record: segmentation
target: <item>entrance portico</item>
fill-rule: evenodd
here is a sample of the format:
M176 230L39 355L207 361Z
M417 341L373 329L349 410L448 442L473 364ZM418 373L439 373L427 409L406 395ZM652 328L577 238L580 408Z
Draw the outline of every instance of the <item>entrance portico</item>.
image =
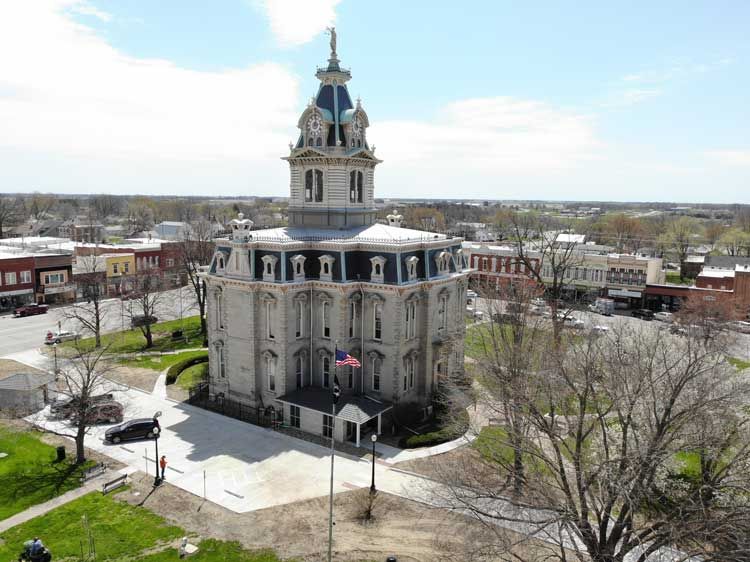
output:
M326 434L327 429L326 418L330 418L332 411L332 395L329 389L313 387L307 387L287 394L277 399L284 406L284 420L292 426L313 433L329 437L330 433ZM352 440L359 448L362 431L362 426L370 426L372 421L376 420L376 431L379 436L382 430L382 415L392 408L392 404L374 399L365 395L344 394L340 397L336 407L336 411L334 428L336 440L341 441ZM293 412L293 408L299 409Z

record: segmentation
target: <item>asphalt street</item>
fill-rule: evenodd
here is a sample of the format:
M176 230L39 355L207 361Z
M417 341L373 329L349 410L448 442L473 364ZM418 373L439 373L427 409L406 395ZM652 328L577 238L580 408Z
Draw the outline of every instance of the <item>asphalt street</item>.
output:
M59 325L63 330L79 331L83 337L91 335L86 333L73 321L66 319L65 312L71 307L54 307L45 314L16 319L10 314L0 316L0 356L18 352L43 345L47 331L56 331ZM162 292L163 297L158 308L157 317L161 320L170 320L180 318L181 312L183 317L191 316L197 314L194 291L189 287ZM118 299L108 299L103 302L104 313L103 318L104 332L118 331L124 327L129 327L128 301L123 302Z
M665 324L656 320L646 321L619 312L611 316L606 316L585 310L575 310L571 315L583 321L586 330L598 326L607 326L611 328L624 325L636 328L645 325L654 329ZM731 332L734 341L730 345L729 351L732 356L743 360L750 361L750 334L744 334L736 332ZM498 306L498 301L476 298L476 308L484 313L484 319L488 319L490 313L503 310L502 305Z

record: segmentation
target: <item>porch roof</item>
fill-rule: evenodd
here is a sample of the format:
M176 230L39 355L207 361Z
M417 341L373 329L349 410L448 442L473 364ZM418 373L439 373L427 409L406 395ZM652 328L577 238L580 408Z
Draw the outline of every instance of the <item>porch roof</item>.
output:
M336 418L355 423L362 424L392 408L392 403L374 400L362 395L356 395L342 394L336 406ZM315 387L306 387L277 398L278 401L317 411L324 414L331 414L332 396L330 389Z

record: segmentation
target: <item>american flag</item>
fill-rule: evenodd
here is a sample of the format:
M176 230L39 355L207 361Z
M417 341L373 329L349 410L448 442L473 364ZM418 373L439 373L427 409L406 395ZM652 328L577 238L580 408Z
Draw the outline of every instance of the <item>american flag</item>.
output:
M350 355L344 351L336 349L336 362L335 363L336 367L347 366L351 366L357 368L361 368L361 363L354 357Z

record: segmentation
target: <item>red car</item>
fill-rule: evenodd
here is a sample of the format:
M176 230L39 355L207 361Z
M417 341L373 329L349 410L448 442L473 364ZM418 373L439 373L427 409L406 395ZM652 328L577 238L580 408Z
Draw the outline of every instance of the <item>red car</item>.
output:
M19 307L14 310L14 317L22 317L40 314L46 314L49 308L47 304L28 304L23 306Z

